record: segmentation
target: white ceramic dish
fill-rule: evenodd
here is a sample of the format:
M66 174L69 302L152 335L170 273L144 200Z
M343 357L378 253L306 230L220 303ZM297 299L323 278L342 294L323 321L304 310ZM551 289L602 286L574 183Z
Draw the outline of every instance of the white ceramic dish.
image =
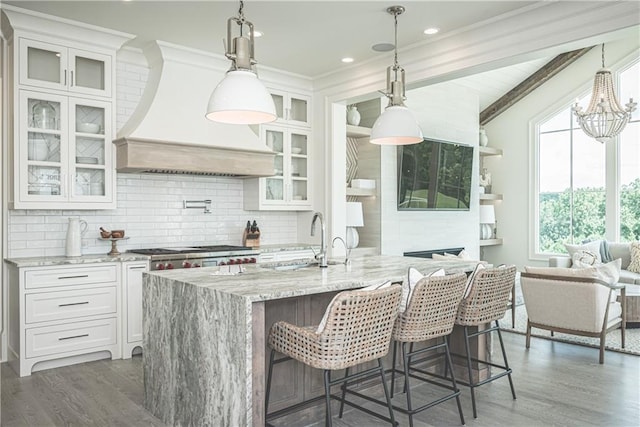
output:
M100 130L100 126L99 124L91 123L77 123L77 130L78 132L87 133L91 133L95 134L99 132Z
M302 152L302 148L296 147L292 147L291 149L292 153L297 154L303 153Z

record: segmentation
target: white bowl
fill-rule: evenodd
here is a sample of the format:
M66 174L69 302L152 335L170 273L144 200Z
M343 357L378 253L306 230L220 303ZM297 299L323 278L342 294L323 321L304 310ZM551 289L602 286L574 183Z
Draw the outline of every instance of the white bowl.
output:
M91 123L77 123L77 130L78 132L87 133L91 133L95 134L99 132L100 130L100 126L99 124Z
M291 149L292 153L297 154L299 154L303 152L302 148L296 147L292 147Z

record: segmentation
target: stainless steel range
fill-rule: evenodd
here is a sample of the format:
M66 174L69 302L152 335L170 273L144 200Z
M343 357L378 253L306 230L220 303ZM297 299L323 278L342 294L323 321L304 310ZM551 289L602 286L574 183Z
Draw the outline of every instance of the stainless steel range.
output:
M207 246L199 246L168 248L134 249L128 251L134 253L148 255L151 257L151 270L160 270L203 267L222 265L232 265L252 263L256 263L260 252L250 247L226 245L211 245Z

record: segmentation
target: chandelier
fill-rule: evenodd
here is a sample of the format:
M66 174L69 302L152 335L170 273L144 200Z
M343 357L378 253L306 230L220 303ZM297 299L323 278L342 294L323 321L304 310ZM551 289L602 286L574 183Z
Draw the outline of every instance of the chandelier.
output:
M393 65L388 67L386 76L387 86L386 92L381 92L389 99L389 103L385 110L377 119L373 125L370 139L370 143L381 145L405 145L423 142L422 132L412 112L404 105L405 95L405 70L398 64L397 45L397 32L398 24L397 17L405 11L404 6L392 6L387 8L387 12L394 16L395 28L394 61ZM393 74L393 81L390 79Z
M586 134L591 137L602 143L608 142L622 131L630 119L632 113L635 109L637 104L631 98L624 109L620 104L616 98L611 70L605 68L604 51L604 43L602 46L602 68L596 72L592 93L592 97L587 109L583 112L577 101L573 106L573 111L577 118L579 125Z
M257 77L255 66L257 62L254 58L254 28L252 23L245 19L243 12L243 1L240 1L238 17L232 17L227 20L227 35L225 55L232 63L224 78L217 86L212 93L207 106L206 118L217 122L235 124L259 124L273 121L277 118L275 106L271 95L263 84ZM235 22L239 28L240 36L232 39L232 27ZM242 33L245 25L248 29L248 37Z

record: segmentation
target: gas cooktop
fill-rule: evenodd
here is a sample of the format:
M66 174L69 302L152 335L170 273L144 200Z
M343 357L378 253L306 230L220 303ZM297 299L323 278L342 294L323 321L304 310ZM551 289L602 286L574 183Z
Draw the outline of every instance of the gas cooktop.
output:
M147 255L167 255L178 254L199 253L206 252L210 253L252 250L252 248L243 246L223 245L209 245L207 246L194 246L186 247L164 248L134 249L129 250L129 252Z

